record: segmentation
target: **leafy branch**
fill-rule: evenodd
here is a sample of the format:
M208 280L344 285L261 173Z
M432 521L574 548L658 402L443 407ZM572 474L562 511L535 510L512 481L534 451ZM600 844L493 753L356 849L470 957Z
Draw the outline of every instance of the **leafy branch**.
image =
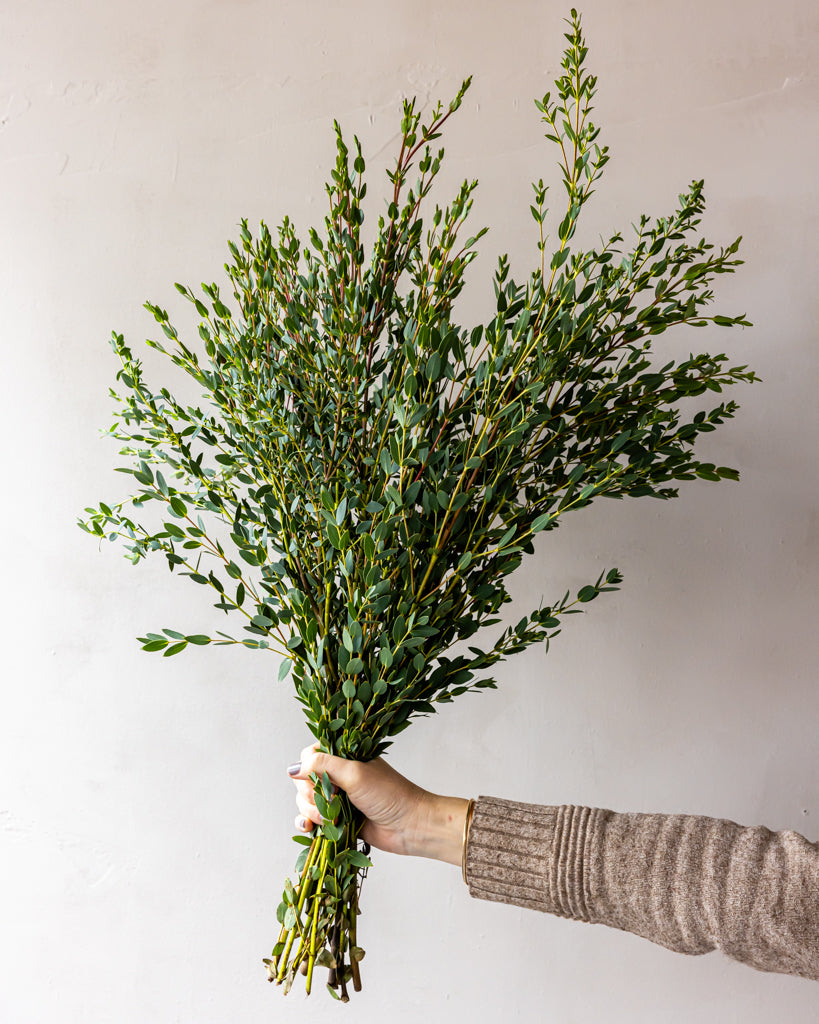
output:
M507 255L499 256L493 279L495 310L488 322L465 326L455 307L484 228L463 239L477 182L466 179L448 205L427 207L445 155L437 140L470 85L424 116L412 99L403 104L399 153L387 177L392 190L368 254L362 241L367 189L361 142L348 143L335 123L336 160L326 187L328 214L303 242L287 216L275 230L242 222L225 268L231 299L216 284L175 286L199 318L194 340L185 341L160 305L145 304L164 337L147 342L201 387L206 408L182 404L164 387L154 392L120 333L110 340L120 364L113 436L136 487L126 500L88 508L80 526L97 538L122 542L132 563L161 552L172 570L209 590L220 613L240 616L244 637L164 629L139 638L144 650L172 656L192 645L236 644L278 652L313 734L327 751L366 760L381 754L412 721L463 694L497 686L488 672L505 659L559 635L561 619L621 584L616 568L488 639L510 597L505 581L533 552L537 535L557 528L563 517L601 498L675 497L680 481L738 479L736 470L697 459L696 442L736 414L736 402L719 399L711 409L686 410L686 402L757 378L746 366L731 366L725 354L693 353L678 362L660 355L661 335L674 327L748 327L745 315L711 314L714 281L738 268L740 238L719 248L699 234L705 201L702 181L693 181L664 217L640 216L628 244L619 232L595 248L575 247L576 228L610 157L591 116L598 80L586 70L587 47L574 10L556 90L535 103L555 150L566 203L553 226L543 179L533 184L536 255L526 280L514 280ZM361 821L347 800L316 779L316 799L327 820L301 854L296 885L287 882L278 914L282 930L267 971L288 989L302 966L310 989L315 963L329 967L332 993L361 983L356 928L358 888L370 860L356 846ZM550 226L556 232L556 249L546 254Z

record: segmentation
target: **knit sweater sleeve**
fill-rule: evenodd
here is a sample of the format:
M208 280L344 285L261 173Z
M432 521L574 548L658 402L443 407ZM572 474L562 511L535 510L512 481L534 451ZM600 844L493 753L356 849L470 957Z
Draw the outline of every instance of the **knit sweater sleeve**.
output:
M542 806L482 796L476 801L467 843L466 874L471 896L521 906L587 922L604 924L639 935L678 952L700 955L716 949L759 970L788 973L819 981L819 845L792 831L772 832L763 827L743 827L729 821L697 816L623 813L577 806Z

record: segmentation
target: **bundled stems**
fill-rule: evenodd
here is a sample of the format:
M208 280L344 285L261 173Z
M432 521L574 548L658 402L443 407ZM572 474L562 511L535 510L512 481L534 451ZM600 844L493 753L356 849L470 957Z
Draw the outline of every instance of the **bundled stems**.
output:
M328 838L321 828L312 838L302 857L303 863L296 885L286 885L280 910L282 925L271 959L266 961L269 980L283 985L285 993L289 990L298 971L306 976L306 992L311 993L315 966L329 967L328 986L334 991L340 988L340 999L348 1001L347 981L352 979L355 991L362 989L359 962L364 952L356 946L356 923L358 915L361 875L356 865L370 863L364 854L357 850L357 840L362 821L345 799L341 799L343 826L337 839Z

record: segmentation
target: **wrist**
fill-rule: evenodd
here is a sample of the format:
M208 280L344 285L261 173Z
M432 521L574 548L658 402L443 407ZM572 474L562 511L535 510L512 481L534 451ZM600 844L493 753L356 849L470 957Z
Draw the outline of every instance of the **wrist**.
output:
M416 834L407 851L413 855L425 857L460 866L462 862L465 823L469 801L461 798L428 794Z

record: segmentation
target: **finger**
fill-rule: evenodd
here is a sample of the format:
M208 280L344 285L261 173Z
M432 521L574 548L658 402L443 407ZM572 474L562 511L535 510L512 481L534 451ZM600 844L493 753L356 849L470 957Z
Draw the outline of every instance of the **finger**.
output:
M314 790L313 783L308 780L294 780L294 784L297 792L297 799L300 796L311 803L315 804Z
M298 795L296 802L302 816L307 819L316 824L322 824L322 817L314 803L309 801L300 795Z
M299 756L299 760L291 764L287 768L287 772L294 780L307 778L308 773L302 770L305 760L312 756L319 743L315 743L311 745L303 748Z
M303 749L300 755L299 765L301 766L307 759L311 759L319 746L318 742L314 742L314 743L304 748ZM332 789L333 793L338 792L339 788L338 784L333 784ZM316 771L320 773L320 771L327 771L327 767L320 770L318 768L314 768L310 771ZM331 774L328 770L328 777ZM291 768L296 766L290 766ZM299 778L297 774L296 778Z
M313 828L313 823L305 818L301 814L295 817L295 826L298 831L303 832L310 832Z
M316 772L319 776L326 772L331 782L349 793L354 792L360 781L360 763L317 751L314 745L304 749L299 762L288 767L288 773L292 778L304 780L309 778L310 772Z

